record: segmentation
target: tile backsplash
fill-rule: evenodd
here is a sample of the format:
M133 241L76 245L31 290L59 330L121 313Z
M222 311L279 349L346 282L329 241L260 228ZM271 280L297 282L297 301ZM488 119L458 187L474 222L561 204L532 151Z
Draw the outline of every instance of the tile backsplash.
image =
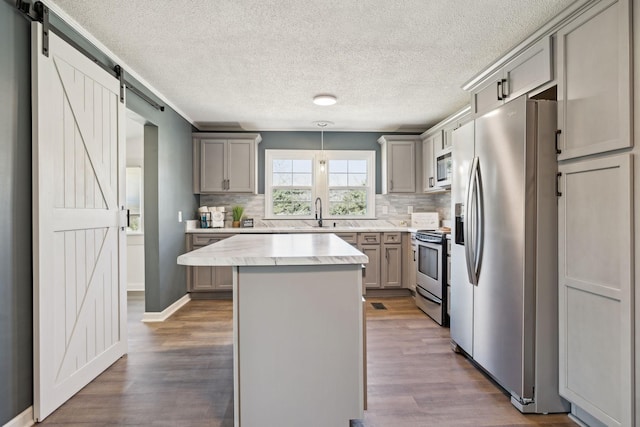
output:
M450 191L436 194L390 194L384 195L376 194L376 220L396 224L406 223L410 222L409 206L413 206L413 212L439 212L440 221L451 219L451 202ZM266 226L278 224L285 220L264 220L265 206L265 199L263 194L254 195L250 194L225 194L221 195L200 195L200 206L225 206L229 212L232 206L239 205L244 206L244 216L253 219L256 226ZM364 222L369 223L374 220L337 220L342 225L365 225ZM196 217L195 211L192 217Z

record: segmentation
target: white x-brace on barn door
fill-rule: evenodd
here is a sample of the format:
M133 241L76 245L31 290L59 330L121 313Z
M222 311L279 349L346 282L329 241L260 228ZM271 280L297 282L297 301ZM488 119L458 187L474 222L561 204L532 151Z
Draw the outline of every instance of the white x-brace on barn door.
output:
M123 219L125 162L123 138L124 122L124 105L120 101L120 82L50 31L48 37L48 57L43 54L42 24L32 23L33 146L34 368L34 418L39 421L46 417L126 353L126 266L124 262L126 237Z

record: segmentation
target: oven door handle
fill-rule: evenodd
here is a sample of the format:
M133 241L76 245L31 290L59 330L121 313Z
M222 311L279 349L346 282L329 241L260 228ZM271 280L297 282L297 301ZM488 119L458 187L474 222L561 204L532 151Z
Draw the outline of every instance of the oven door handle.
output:
M418 285L416 288L416 292L421 296L426 299L438 305L440 305L443 303L442 302L437 300L430 296L425 294L426 291L423 291Z

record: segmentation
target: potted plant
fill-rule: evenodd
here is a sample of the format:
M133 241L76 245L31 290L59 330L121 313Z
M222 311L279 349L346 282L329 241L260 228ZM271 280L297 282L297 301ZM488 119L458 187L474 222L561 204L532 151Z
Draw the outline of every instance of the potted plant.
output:
M244 210L245 209L241 206L234 206L232 209L232 214L233 220L232 227L236 228L240 227L240 222L242 218Z

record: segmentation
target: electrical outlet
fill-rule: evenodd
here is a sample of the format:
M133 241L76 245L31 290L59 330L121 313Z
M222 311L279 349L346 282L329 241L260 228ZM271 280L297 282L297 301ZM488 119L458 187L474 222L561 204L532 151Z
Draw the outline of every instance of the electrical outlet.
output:
M181 222L179 223L183 222L183 220L182 211L178 211L178 222Z
M413 206L408 206L407 209L407 213L409 214L413 213Z
M387 213L388 215L388 207L387 205L383 205L382 208L382 214L386 215Z

